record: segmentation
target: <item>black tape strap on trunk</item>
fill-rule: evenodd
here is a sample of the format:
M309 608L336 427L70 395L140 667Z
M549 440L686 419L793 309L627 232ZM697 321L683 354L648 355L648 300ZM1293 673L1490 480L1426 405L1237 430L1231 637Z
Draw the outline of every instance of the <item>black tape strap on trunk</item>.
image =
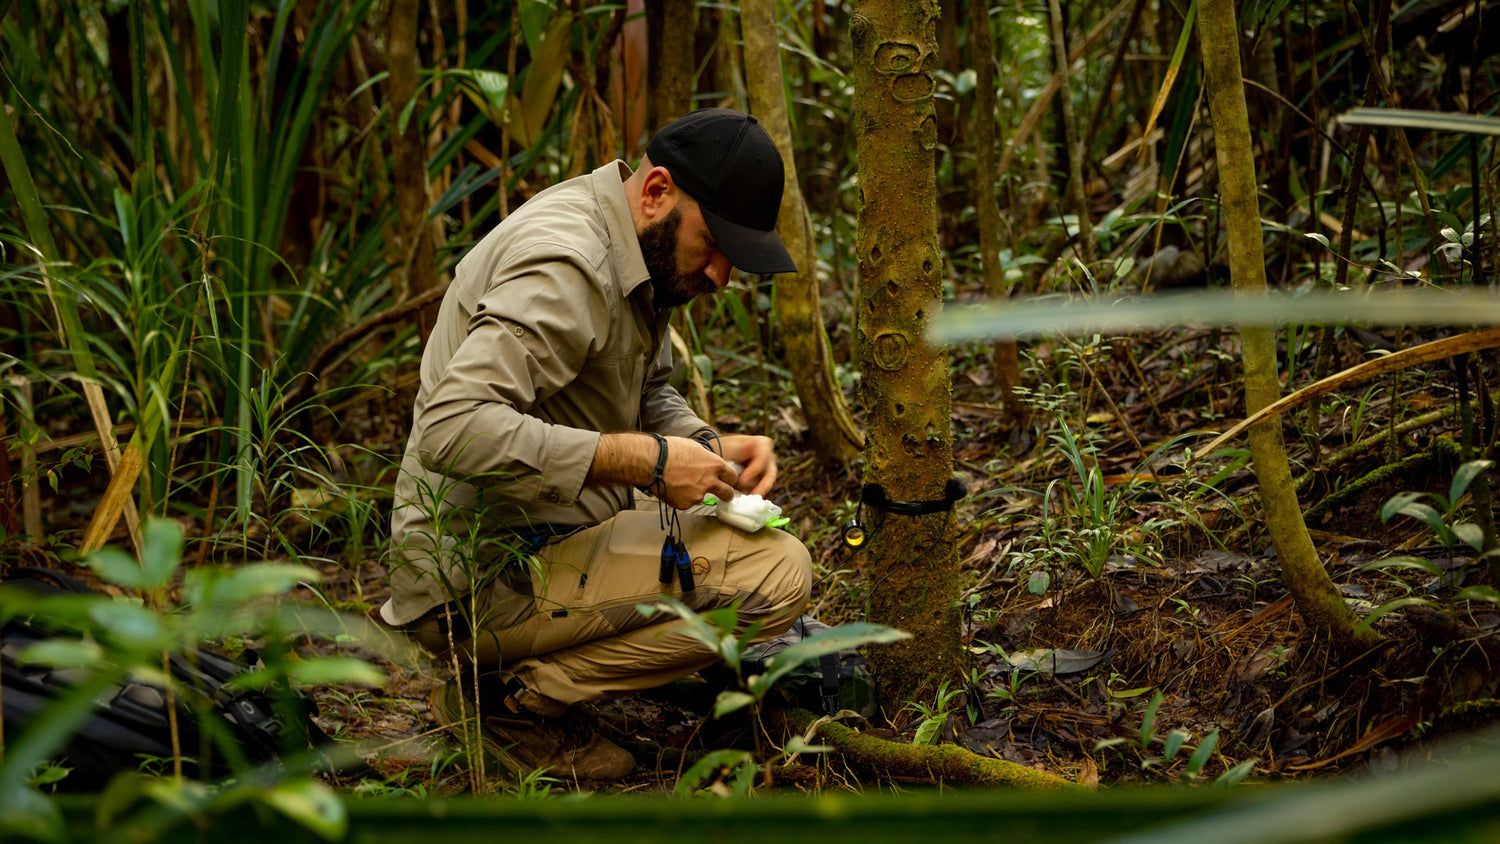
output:
M967 492L966 484L955 478L950 478L945 485L943 499L920 501L898 501L889 499L882 485L876 484L865 484L862 490L861 503L898 515L917 516L948 511L952 509L955 503L963 499Z

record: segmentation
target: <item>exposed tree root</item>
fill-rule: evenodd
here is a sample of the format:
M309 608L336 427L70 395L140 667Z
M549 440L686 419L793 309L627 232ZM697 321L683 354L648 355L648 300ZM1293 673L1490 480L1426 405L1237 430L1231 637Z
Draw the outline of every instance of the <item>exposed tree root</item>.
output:
M922 778L945 784L1019 788L1031 790L1070 790L1082 788L1061 777L1001 759L982 757L956 745L916 745L893 742L863 734L839 723L828 721L817 725L815 735L818 740L834 747L844 762L857 769L866 770L878 775ZM815 722L814 716L805 710L792 710L784 713L787 728L804 734Z

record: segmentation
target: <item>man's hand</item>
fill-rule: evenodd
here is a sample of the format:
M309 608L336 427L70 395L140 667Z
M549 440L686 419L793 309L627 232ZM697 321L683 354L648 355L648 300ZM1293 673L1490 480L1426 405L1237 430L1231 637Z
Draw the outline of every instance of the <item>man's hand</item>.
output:
M739 491L763 496L772 489L777 477L777 468L772 439L768 437L732 434L719 437L724 458L744 467L735 485Z
M730 464L727 447L723 458L705 448L695 440L678 437L667 437L668 459L662 478L661 488L650 490L676 509L685 509L702 503L705 496L709 494L726 501L733 498L741 478Z
M610 433L602 435L592 464L585 480L586 485L594 486L626 484L646 488L676 509L686 509L701 503L705 495L711 494L725 501L735 496L735 484L742 482L729 461L706 449L695 440L678 437L667 437L667 460L659 483L652 485L652 475L660 456L659 441L646 433ZM725 456L732 458L726 441Z

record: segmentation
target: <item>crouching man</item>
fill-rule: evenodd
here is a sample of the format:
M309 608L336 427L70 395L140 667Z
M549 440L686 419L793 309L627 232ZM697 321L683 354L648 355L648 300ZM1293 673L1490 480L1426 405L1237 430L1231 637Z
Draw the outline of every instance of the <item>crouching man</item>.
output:
M759 621L762 639L780 634L803 612L810 590L810 556L799 540L773 528L744 533L690 509L708 495L767 494L778 474L772 442L760 436L715 435L668 383L671 355L667 326L671 309L727 286L733 271L776 273L796 270L774 227L784 184L782 160L755 118L721 108L694 112L658 132L635 172L619 161L541 192L480 241L459 265L424 352L413 423L395 492L391 596L379 616L434 653L492 667L478 689L485 746L514 770L544 768L583 780L626 776L634 760L569 710L574 704L660 686L710 665L714 657L658 615L647 618L635 608L666 593L701 611L737 604L743 626ZM433 694L432 713L450 728L473 710L474 689L455 680ZM692 591L680 575L663 585L664 518L676 511L676 534L690 560Z

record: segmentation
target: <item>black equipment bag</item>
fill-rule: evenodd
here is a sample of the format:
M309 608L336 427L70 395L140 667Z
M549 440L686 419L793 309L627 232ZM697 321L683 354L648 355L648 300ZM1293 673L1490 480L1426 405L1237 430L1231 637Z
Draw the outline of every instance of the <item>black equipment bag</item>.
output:
M97 696L94 714L80 726L57 757L70 771L60 785L69 790L98 788L119 772L137 770L152 757L170 763L173 754L167 696L163 688L128 678ZM254 668L201 648L191 660L173 654L169 661L171 672L181 684L200 691L212 704L212 714L221 720L214 735L230 737L251 764L270 762L283 750L304 749L333 741L312 721L317 704L301 692L287 697L286 706L260 691L223 689L229 680ZM71 634L44 628L29 620L13 619L0 628L0 681L3 685L3 719L6 736L18 735L57 700L89 676L88 668L53 669L21 663L19 656L33 644ZM201 777L216 777L230 773L223 749L213 745L207 770L200 770L195 758L203 751L205 729L198 721L199 711L178 697L174 701L177 712L177 730L185 771ZM6 583L44 594L93 592L85 584L67 575L47 569L22 569Z
M780 679L768 695L772 702L784 706L804 708L818 714L833 715L843 710L851 710L866 718L873 718L878 711L877 690L872 667L868 660L854 649L846 649L833 654L826 654L816 662L806 662ZM810 616L804 614L781 636L751 645L744 650L741 661L741 675L745 677L763 673L771 657L813 635L830 627Z

